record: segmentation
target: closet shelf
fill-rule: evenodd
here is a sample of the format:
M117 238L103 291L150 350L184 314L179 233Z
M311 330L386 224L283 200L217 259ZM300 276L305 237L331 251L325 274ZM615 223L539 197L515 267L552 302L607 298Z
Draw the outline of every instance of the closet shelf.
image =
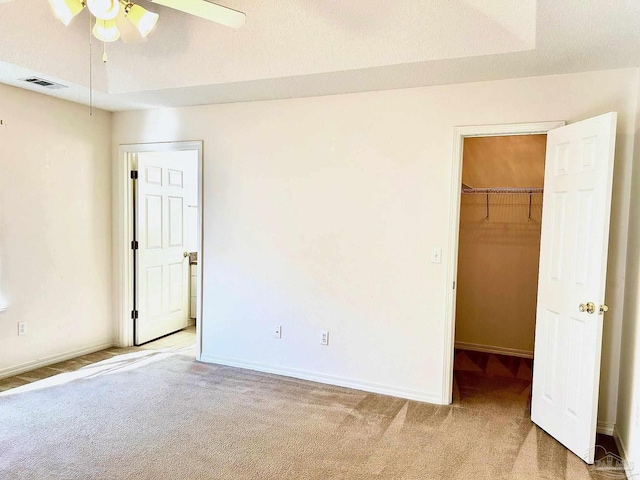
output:
M535 194L543 194L543 188L512 188L500 187L496 188L462 188L462 195L477 194L486 195L486 219L489 220L489 210L490 206L489 201L489 195L500 194L525 194L529 196L528 221L531 221L532 201L532 196Z
M543 188L512 188L500 187L498 188L462 188L462 194L481 194L485 195L490 194L543 194Z

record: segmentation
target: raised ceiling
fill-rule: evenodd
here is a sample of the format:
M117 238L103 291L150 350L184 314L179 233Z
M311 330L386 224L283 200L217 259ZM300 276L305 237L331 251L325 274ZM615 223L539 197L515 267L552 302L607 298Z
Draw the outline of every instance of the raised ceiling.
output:
M89 17L84 11L67 28L54 18L47 0L0 0L0 82L88 104L91 85L94 105L113 110L273 99L411 87L636 66L640 66L640 3L636 0L576 2L572 0L395 0L346 1L342 0L280 0L274 3L258 0L219 0L224 5L246 12L248 23L237 31L141 0L143 7L161 14L157 27L146 42L134 44L108 43L109 63L101 63L102 43L92 39L92 83L89 76ZM19 81L32 74L70 86L65 90L48 90Z

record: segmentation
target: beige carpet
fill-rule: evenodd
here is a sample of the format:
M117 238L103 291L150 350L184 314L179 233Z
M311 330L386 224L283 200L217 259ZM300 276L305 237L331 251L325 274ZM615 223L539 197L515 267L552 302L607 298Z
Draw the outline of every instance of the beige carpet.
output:
M456 403L452 406L437 406L226 367L201 364L184 355L162 356L159 361L120 371L111 366L106 372L60 385L0 397L0 479L292 479L390 479L407 480L444 479L598 479L597 473L531 423L527 407L530 384L527 380L481 375L471 371L457 372Z

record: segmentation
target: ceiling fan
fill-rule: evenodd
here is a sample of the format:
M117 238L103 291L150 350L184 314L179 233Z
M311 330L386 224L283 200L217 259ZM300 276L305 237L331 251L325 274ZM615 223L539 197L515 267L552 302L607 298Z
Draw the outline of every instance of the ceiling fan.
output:
M158 14L148 11L131 0L49 0L55 15L60 21L66 25L86 7L96 20L92 30L94 36L104 42L113 42L119 39L123 33L123 41L136 41L131 34L131 30L138 31L138 39L145 38L153 29L159 18ZM238 28L245 24L245 13L203 0L149 0L150 2L164 6L233 28ZM129 26L136 27L132 30Z

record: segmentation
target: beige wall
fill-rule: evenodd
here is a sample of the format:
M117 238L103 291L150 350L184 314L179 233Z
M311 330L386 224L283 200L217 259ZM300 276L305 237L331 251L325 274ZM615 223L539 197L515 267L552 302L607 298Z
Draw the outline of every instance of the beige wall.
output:
M635 119L636 69L621 70L311 98L115 113L114 144L204 139L203 358L431 401L441 401L444 369L444 325L449 243L453 126L559 120L575 121L612 110L620 112L610 249L608 298L612 305L622 305L628 214L629 176ZM621 313L613 308L606 325L600 411L601 420L615 420ZM443 248L443 264L430 263L431 248ZM320 330L330 330L330 346L320 346ZM273 339L272 326L282 324L282 339Z
M533 354L540 244L540 224L541 212L540 195L534 196L538 203L532 206L532 221L528 222L528 198L522 195L506 195L490 201L490 217L487 221L484 201L474 196L463 196L461 206L457 281L456 318L456 342L468 345L457 345L462 348L492 347L497 351L501 349L517 350L514 354Z
M632 186L631 209L629 219L629 227L623 331L621 348L619 390L619 403L616 427L628 460L634 465L633 475L640 475L640 90L638 96L634 153L634 163L632 179Z
M546 135L509 135L511 136L472 137L464 139L462 183L474 188L517 187L542 187L544 179L544 169L546 149Z
M113 323L111 312L111 144L111 114L95 109L91 118L87 107L16 88L0 85L0 169L0 307L7 308L0 316L0 376L6 376L34 365L109 345L112 341ZM27 321L27 335L17 336L18 321Z

